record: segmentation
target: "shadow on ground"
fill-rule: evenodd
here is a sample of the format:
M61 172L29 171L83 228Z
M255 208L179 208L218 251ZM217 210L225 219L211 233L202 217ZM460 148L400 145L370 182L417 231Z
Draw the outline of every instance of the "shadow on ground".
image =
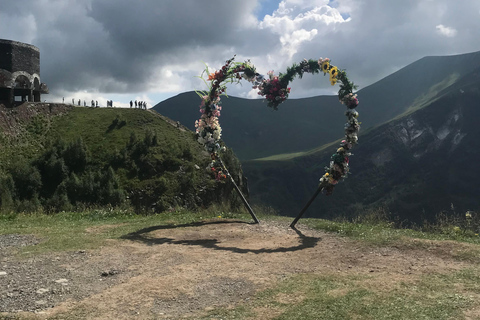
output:
M299 244L295 246L286 247L255 249L250 249L234 247L225 247L220 245L221 242L216 239L203 239L181 240L176 240L172 238L162 237L152 237L149 233L154 231L170 229L194 227L199 227L207 225L220 224L249 224L253 226L257 224L240 221L205 221L199 222L185 224L175 225L174 224L148 227L122 236L121 239L143 242L148 245L175 244L181 245L200 246L211 249L218 250L229 251L242 254L249 253L261 254L262 253L292 252L315 247L321 239L320 237L313 237L304 235L302 232L295 228L292 229L297 233L299 240ZM254 230L251 235L255 234Z

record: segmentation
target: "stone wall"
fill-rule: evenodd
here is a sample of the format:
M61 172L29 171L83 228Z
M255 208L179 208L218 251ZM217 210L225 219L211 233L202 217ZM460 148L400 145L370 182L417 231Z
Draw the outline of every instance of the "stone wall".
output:
M0 69L3 69L13 73L19 71L23 71L32 74L40 74L40 53L38 48L32 45L15 41L3 40L0 39Z

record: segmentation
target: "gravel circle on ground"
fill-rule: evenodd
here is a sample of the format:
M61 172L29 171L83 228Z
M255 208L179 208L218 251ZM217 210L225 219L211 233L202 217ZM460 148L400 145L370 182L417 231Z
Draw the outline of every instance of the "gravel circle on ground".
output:
M51 308L68 299L78 300L122 281L123 275L122 265L115 262L110 264L108 258L101 263L95 262L95 266L89 261L98 254L84 251L53 253L43 254L25 259L14 257L17 248L35 245L42 241L32 235L7 234L9 235L0 235L0 312L37 312L43 309Z
M36 245L42 241L33 235L8 234L4 234L6 235L0 235L0 249L4 249L10 247L20 247L34 245Z

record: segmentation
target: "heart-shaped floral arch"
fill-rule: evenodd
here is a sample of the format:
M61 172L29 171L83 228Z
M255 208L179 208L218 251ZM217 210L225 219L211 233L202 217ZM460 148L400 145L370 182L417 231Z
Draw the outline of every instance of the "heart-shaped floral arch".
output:
M228 173L218 154L222 149L219 143L221 136L221 129L218 118L221 110L220 101L220 96L226 94L226 84L240 82L242 78L252 83L254 89L259 89L258 94L265 97L269 107L277 110L279 105L288 98L290 91L288 84L297 76L301 78L305 72L314 74L322 72L329 75L331 85L340 84L338 95L340 102L348 107L345 113L347 120L345 127L345 136L336 152L332 155L329 166L325 167L326 172L320 179L319 190L324 191L327 195L332 193L336 184L347 176L349 169L350 150L358 141L358 133L360 128L358 120L358 113L355 109L359 102L353 91L357 88L347 77L346 72L331 64L328 58L316 60L304 60L298 64L293 64L284 74L274 75L272 71L268 72L268 78L258 73L250 60L242 63L234 62L234 56L218 71L210 73L207 67L203 74L207 74L208 78L204 80L208 87L208 91L197 92L203 101L200 106L201 118L195 124L199 141L211 155L212 161L210 165L210 169L218 180L225 178Z

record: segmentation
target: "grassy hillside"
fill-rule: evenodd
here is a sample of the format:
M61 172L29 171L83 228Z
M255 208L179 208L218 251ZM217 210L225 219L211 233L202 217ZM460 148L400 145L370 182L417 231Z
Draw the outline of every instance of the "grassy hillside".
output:
M331 142L343 136L344 109L335 96L319 96L303 99L290 99L280 105L278 111L273 111L261 100L253 100L231 97L222 99L223 110L220 119L223 131L223 139L235 152L241 160L261 158L279 154L303 152ZM363 130L374 127L397 117L425 106L432 98L480 65L480 52L452 56L426 57L415 62L371 85L358 91L360 120ZM193 130L195 121L200 117L199 108L200 100L194 92L187 92L157 104L153 109L183 124Z
M170 120L155 113L137 109L89 108L47 104L26 104L13 109L1 109L2 114L0 142L0 175L3 188L0 202L3 210L35 210L39 208L57 210L70 209L75 206L108 205L132 205L141 211L162 211L175 206L194 208L217 202L232 200L231 187L228 183L217 183L205 169L209 162L209 156L195 140L194 134ZM241 168L230 150L224 158L232 173L241 185Z

